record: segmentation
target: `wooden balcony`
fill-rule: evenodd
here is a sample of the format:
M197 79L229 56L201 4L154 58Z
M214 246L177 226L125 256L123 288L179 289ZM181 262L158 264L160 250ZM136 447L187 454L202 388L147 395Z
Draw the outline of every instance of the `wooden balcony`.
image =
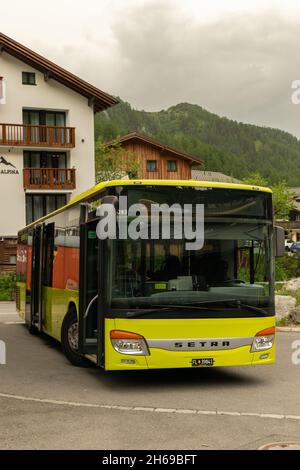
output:
M34 190L38 189L53 190L72 190L76 188L76 178L75 169L56 168L23 168L23 179L24 189L29 189Z
M300 230L300 222L299 220L297 221L276 221L276 225L280 226L286 230Z
M12 124L6 124L0 123L0 145L28 147L38 147L61 148L75 148L75 128L71 127L64 127L40 125Z

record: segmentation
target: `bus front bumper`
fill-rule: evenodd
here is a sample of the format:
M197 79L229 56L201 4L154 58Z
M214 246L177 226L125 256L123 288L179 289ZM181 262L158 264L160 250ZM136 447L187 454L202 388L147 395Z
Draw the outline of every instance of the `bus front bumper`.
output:
M178 320L170 321L156 320L106 320L105 370L127 370L181 368L197 368L220 367L250 365L271 364L275 362L275 338L271 348L264 350L252 352L252 344L255 334L260 330L271 327L274 323L274 317L266 318L244 319L194 320L186 321ZM117 328L122 331L133 332L141 335L145 340L149 354L145 355L120 353L114 348L109 333ZM200 350L195 337L202 340L208 340L204 346L205 350ZM154 339L159 333L161 339Z

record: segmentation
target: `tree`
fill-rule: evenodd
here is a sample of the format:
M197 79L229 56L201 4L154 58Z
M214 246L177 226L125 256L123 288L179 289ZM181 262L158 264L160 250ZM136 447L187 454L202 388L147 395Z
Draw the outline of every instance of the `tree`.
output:
M267 179L263 177L258 173L252 173L248 177L243 179L243 183L257 186L268 187L273 190L273 196L274 214L275 220L284 220L289 218L289 214L291 210L295 207L294 200L294 194L290 191L286 181L282 181L277 183L273 185L269 184Z
M96 182L112 180L117 179L121 179L127 176L131 179L138 177L139 163L132 152L128 151L121 147L120 143L116 142L108 146L97 140L95 147L95 160L96 178Z

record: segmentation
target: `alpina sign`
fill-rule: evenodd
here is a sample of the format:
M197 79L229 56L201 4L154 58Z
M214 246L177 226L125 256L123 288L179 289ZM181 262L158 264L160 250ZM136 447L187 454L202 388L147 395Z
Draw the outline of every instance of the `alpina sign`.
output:
M14 174L18 175L19 173L18 169L10 162L3 156L0 156L0 174Z

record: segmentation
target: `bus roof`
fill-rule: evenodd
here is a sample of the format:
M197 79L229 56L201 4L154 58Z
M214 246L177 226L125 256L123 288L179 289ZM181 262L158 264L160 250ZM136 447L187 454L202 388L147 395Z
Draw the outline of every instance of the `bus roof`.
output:
M84 201L107 187L122 186L150 185L165 186L175 186L198 187L221 188L265 192L272 193L271 189L267 187L255 186L256 185L216 182L203 181L185 180L150 180L152 179L142 180L135 179L129 180L114 180L101 182L89 189L71 199L68 204L52 212L33 222L19 231L25 230L24 229L39 223L64 210L79 203Z

